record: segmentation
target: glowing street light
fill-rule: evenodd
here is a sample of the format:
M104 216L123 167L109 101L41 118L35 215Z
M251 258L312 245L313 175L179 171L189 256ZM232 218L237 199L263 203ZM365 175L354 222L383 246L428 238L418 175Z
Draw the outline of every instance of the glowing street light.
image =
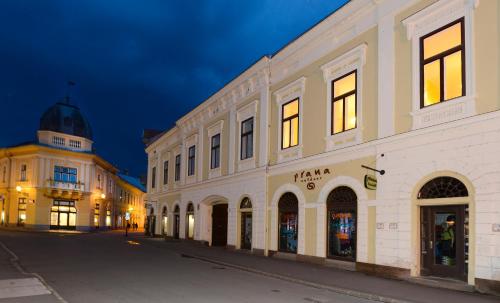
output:
M106 197L106 196L103 192L101 195L102 200L103 199L107 198Z
M22 191L22 187L18 185L17 187L16 185L16 190L17 192L21 192Z

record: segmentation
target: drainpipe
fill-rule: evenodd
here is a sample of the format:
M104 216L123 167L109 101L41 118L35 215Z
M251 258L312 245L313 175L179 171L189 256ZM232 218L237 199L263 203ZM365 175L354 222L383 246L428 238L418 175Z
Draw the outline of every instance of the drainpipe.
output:
M270 125L269 116L270 116L269 112L271 108L270 86L271 84L271 61L269 56L269 60L267 68L267 72L268 78L266 90L267 90L267 98L268 100L267 105L268 107L266 119L268 136L267 137L268 139L266 143L267 153L266 152L265 185L265 236L265 240L264 238L265 243L264 254L265 256L269 256L269 227L270 229L269 222L269 215L268 196L269 192L268 187L269 158L269 141Z

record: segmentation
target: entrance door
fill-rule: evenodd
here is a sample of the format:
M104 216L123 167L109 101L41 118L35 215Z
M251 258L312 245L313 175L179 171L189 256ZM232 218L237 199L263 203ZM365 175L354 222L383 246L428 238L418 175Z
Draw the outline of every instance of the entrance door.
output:
M179 239L179 235L180 221L180 216L179 214L175 214L174 217L174 237L175 239Z
M421 257L422 267L421 274L435 276L444 277L462 280L466 281L465 250L465 206L461 205L450 205L452 206L421 207Z
M251 249L252 233L252 213L250 212L242 212L241 215L241 248L244 249Z
M50 229L67 229L72 230L76 229L76 210L74 201L54 201L51 210L51 216Z
M217 204L212 207L212 246L223 246L227 245L227 236L228 206L227 204Z

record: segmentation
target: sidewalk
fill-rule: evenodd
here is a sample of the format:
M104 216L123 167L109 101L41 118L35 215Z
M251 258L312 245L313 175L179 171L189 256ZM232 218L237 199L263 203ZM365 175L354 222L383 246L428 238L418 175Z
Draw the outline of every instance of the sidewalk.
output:
M387 279L371 276L358 272L347 271L320 265L267 257L257 256L243 252L227 250L223 248L205 246L197 242L168 240L136 236L135 238L159 247L174 250L187 257L193 257L198 259L273 277L341 293L382 302L416 302L420 303L439 302L466 303L499 302L500 298L476 293L468 293L424 286L404 281Z

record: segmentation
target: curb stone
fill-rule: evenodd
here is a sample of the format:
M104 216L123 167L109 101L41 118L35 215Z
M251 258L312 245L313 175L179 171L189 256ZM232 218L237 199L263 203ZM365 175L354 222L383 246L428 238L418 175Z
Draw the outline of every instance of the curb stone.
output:
M303 280L291 277L267 272L247 267L224 262L216 260L202 256L197 255L183 254L184 256L215 264L237 269L282 280L299 284L319 289L322 289L341 294L353 297L386 303L412 303L412 301L409 301L392 298L349 289L331 286L326 285Z

